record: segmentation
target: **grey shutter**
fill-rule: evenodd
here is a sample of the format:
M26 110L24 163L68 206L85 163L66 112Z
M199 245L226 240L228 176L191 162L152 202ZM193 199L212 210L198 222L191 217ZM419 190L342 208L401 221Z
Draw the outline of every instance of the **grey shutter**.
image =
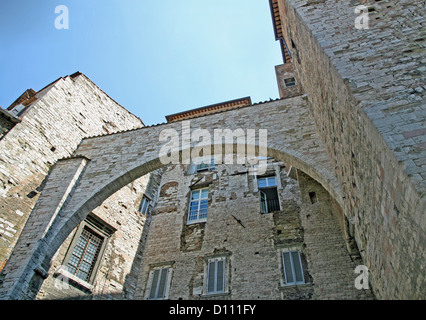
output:
M267 198L266 193L260 190L259 189L260 201L260 212L263 213L268 213Z
M165 289L167 281L168 272L168 268L163 268L165 269L161 269L161 274L159 282L158 294L157 294L156 298L161 299L165 297Z
M213 155L211 158L211 161L209 170L214 170L215 166L215 159Z
M285 280L286 284L292 284L294 283L294 279L292 270L292 266L291 261L290 252L283 252L283 261Z
M217 279L216 292L223 292L224 290L224 260L220 260L216 262L217 264Z
M208 270L207 289L207 293L211 293L215 291L215 282L216 266L216 262L214 261L210 262L209 261Z
M149 299L153 299L156 298L157 287L158 281L160 270L158 270L158 269L154 271L152 282L149 298Z
M291 251L294 268L295 278L296 283L304 283L304 278L303 273L300 256L300 252L298 251L293 251L292 253Z

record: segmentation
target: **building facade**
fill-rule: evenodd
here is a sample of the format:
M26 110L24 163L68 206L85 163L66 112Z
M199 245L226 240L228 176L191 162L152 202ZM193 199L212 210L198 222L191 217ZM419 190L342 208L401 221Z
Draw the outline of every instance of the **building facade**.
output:
M321 186L302 173L298 178L306 195L301 190L297 181L288 176L285 164L270 158L266 170L259 176L250 174L250 165L202 164L168 166L161 179L159 200L154 210L144 254L137 299L201 299L361 299L372 298L371 293L355 289L354 284L354 270L361 257L348 254L336 213L330 198Z
M275 37L281 44L284 64L275 67L280 99L255 104L247 97L166 116L167 123L148 127L113 101L81 73L62 78L38 92L27 90L8 110L1 113L1 232L3 268L0 280L0 299L186 299L424 299L426 295L424 264L425 259L424 142L424 69L421 65L423 40L419 28L421 1L375 1L374 6L360 0L350 4L345 1L270 0ZM250 161L226 163L226 155L236 156L238 148L234 141L224 145L215 141L213 147L231 151L203 161L193 156L192 162L163 163L160 156L163 146L161 134L172 131L181 138L190 126L212 136L215 128L227 128L234 134L233 139L244 138L246 151L252 146L259 156L263 146L267 152L262 173ZM354 7L366 3L370 17L370 29L359 30L354 27ZM268 143L265 147L256 139L248 141L248 130L268 127ZM170 150L182 159L195 145L179 139L179 147ZM361 286L357 282L359 266L369 271ZM395 11L398 15L398 26L394 22Z

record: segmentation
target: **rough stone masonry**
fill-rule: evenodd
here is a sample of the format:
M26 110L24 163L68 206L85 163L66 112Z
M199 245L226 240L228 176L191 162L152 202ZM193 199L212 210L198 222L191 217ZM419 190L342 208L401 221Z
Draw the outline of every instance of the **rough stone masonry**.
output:
M285 52L286 64L276 67L281 99L193 117L190 125L195 129L205 129L212 133L215 128L241 129L268 128L268 153L282 169L268 172L282 188L277 193L281 204L279 210L266 214L259 213L261 198L254 178L246 176L244 166L227 168L218 166L213 171L194 175L179 165L166 167L159 161L159 134L168 128L182 134L181 121L85 138L70 151L71 157L58 161L51 170L42 192L2 273L0 298L15 299L47 298L56 296L54 267L63 262L77 233L94 221L93 213L118 191L129 187L132 182L154 171L158 198L154 196L149 216L122 220L146 224L143 229L135 230L134 236L143 238L126 258L130 260L124 270L116 271L118 263L101 264L99 274L108 281L84 283L76 279L80 291L69 294L92 298L129 298L146 299L166 296L173 299L258 298L285 299L346 299L375 297L381 299L424 299L426 295L424 262L426 258L425 243L425 131L424 32L421 1L337 1L270 0L276 34ZM191 225L186 224L191 191L196 187L209 188L207 221ZM298 251L305 284L286 286L284 252ZM208 291L210 262L223 267L224 287L215 295ZM371 292L354 289L354 266L364 264L369 268ZM370 19L370 29L355 29L355 6L368 4ZM104 227L119 238L127 234L121 220L100 213ZM106 255L112 262L115 258L113 252L123 245L113 240ZM4 128L6 139L20 123ZM161 272L163 282L155 282ZM123 281L123 275L129 275L130 281ZM153 288L162 287L161 295Z
M425 109L425 50L423 1L340 1L328 0L322 1L278 0L283 35L292 54L296 76L308 97L311 113L314 117L320 138L325 145L344 193L344 212L354 224L354 235L365 263L370 269L378 298L424 298L426 293L424 261L426 260L425 173L426 144ZM370 19L369 29L359 30L354 28L355 13L354 8L361 4L367 5Z

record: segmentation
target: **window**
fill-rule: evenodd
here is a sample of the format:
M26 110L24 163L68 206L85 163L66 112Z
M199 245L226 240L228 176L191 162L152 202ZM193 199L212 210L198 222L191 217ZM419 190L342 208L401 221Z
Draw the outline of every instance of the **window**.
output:
M277 186L276 181L274 176L272 177L268 177L258 178L258 183L260 202L260 213L269 213L275 211L279 211L280 209L279 200L277 190Z
M80 225L76 231L75 235L64 260L63 265L66 266L65 270L61 270L62 275L71 279L89 289L89 284L93 283L101 260L102 255L109 238L116 230L111 226L102 221L97 217L90 213L85 220Z
M293 285L304 284L305 282L303 269L301 259L300 251L296 250L292 251L283 251L282 256L284 275L285 281L285 285Z
M317 201L316 193L314 192L309 192L309 195L311 203L312 204L316 203Z
M296 81L294 77L289 78L285 79L284 80L285 86L287 87L294 86L296 85Z
M191 164L191 173L201 172L204 171L212 170L216 167L215 166L214 156L211 156L210 159L201 158L195 161Z
M191 190L190 200L188 218L187 222L188 224L201 222L205 222L207 219L208 196L209 191L208 187L203 189Z
M139 210L142 214L146 215L148 211L150 203L150 200L145 196L143 196L140 206Z
M226 258L222 257L208 260L207 278L206 289L207 294L211 294L224 293L225 291L225 272L226 264L225 266Z
M91 275L98 257L104 238L97 234L88 228L86 226L82 231L82 232L73 250L67 266L69 272L72 274L85 281L89 281Z
M19 117L26 107L22 104L20 104L16 106L11 110L8 112L15 117Z
M162 268L153 270L152 274L151 287L149 291L149 294L148 299L154 299L158 300L161 299L166 299L168 295L168 286L171 273L170 271L171 269L167 267L168 268Z
M261 188L272 187L276 187L276 182L275 177L266 177L264 178L259 178L258 181L258 187Z

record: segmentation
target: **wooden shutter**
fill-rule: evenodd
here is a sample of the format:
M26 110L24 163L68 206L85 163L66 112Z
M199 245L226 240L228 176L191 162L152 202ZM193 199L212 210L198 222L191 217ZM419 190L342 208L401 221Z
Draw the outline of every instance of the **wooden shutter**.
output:
M216 292L224 292L224 282L225 268L224 261L223 259L221 260L216 261L217 265L216 278Z
M293 251L291 252L294 269L295 279L296 283L304 283L304 278L303 273L300 256L300 252L298 251Z
M211 261L213 262L209 262L208 269L207 291L207 293L211 293L215 292L215 284L216 266L216 261Z
M294 283L294 279L292 269L291 259L290 256L290 252L283 252L283 262L284 270L285 282L286 284L290 284Z
M156 270L154 270L154 271L151 288L150 292L149 299L155 299L156 297L157 287L160 270L158 269Z
M149 298L150 299L164 299L166 295L166 289L168 274L169 268L165 268L161 269L158 269L154 270Z
M260 203L260 209L261 213L268 213L267 197L266 193L260 190L259 189Z
M161 273L159 281L159 286L157 295L156 299L161 299L165 298L166 287L167 281L168 272L168 268L163 268L165 269L161 269Z
M215 159L213 155L211 158L211 161L209 170L214 170L215 168Z
M220 259L218 260L214 260L209 262L208 266L207 285L207 293L221 293L225 291L225 259Z
M301 262L300 251L286 251L282 253L283 259L283 265L285 280L286 285L290 285L301 284L305 283L303 272L303 268Z

